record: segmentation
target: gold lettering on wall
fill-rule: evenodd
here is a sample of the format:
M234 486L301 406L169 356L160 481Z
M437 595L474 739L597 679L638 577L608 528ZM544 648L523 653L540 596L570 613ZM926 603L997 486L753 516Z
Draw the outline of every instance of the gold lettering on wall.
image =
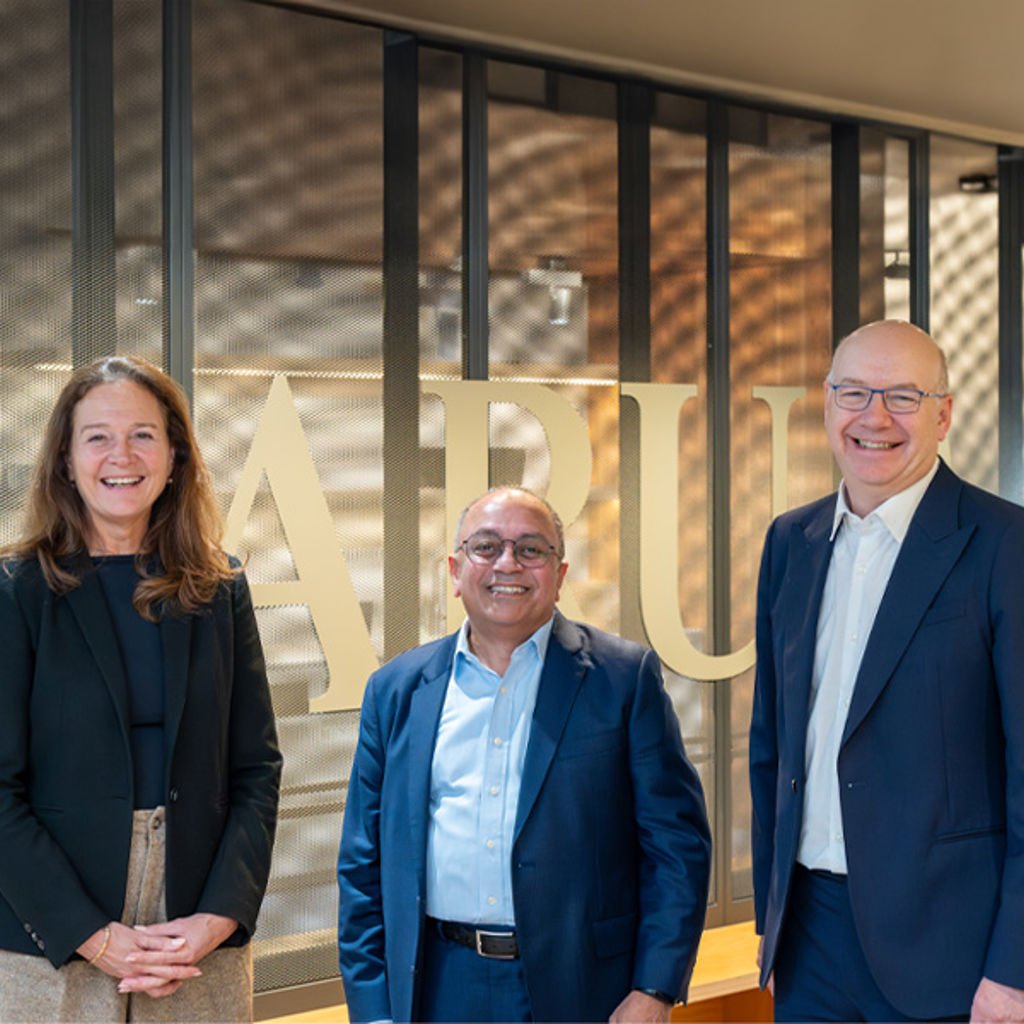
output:
M310 701L310 712L326 712L359 708L366 680L379 665L286 377L279 375L273 379L226 521L225 547L237 550L264 472L273 495L298 580L251 584L256 607L307 605L328 669L328 689ZM700 680L729 679L749 669L754 663L754 641L731 653L710 654L696 647L681 618L677 590L679 489L678 424L682 405L697 394L696 384L621 383L620 393L636 402L640 411L640 609L647 637L666 665L681 675ZM568 529L586 504L591 484L592 454L587 425L573 404L545 384L498 381L440 381L422 385L422 391L439 396L445 405L445 473L447 538L452 538L460 510L489 487L490 404L515 403L535 417L544 432L550 455L550 487L546 496ZM771 417L772 513L775 517L788 507L787 425L791 407L807 393L804 387L756 386L751 394L768 405ZM446 610L449 631L460 623L465 611L448 588ZM559 606L569 618L583 617L569 586L563 588Z
M524 408L538 420L546 435L550 456L550 487L545 497L558 512L566 529L575 520L586 503L591 481L592 455L587 425L573 405L552 389L543 385L495 380L431 382L422 386L423 392L439 396L445 404L445 450L446 536L451 543L459 514L464 507L488 488L489 440L489 406L493 403L512 403ZM447 628L453 631L465 616L461 604L453 595L449 584L447 595ZM582 615L569 587L563 586L559 604L566 617L580 619Z
M367 678L379 666L301 424L286 377L277 374L273 380L226 520L225 547L229 550L237 549L264 471L274 498L298 578L294 581L252 584L253 603L258 607L307 604L327 664L328 689L310 702L310 712L327 712L359 708Z
M697 649L688 635L680 615L676 576L678 561L679 470L678 435L679 414L685 402L698 394L696 385L622 382L619 393L635 400L640 410L640 590L641 614L648 639L664 663L680 675L699 680L731 679L754 665L755 653L753 640L737 651L717 656Z
M806 388L772 385L752 387L752 396L767 403L770 409L771 421L772 509L772 518L777 517L788 509L788 419L792 404L806 396Z

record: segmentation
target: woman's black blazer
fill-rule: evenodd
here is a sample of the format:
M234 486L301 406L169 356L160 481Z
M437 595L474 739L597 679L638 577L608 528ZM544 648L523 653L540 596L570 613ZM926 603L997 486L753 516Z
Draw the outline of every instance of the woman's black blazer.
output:
M129 741L128 686L116 634L101 585L87 556L74 562L82 584L61 597L50 591L34 559L0 569L0 948L47 957L56 967L67 961L87 937L122 914L133 814L133 777ZM165 614L160 624L165 685L165 796L167 812L166 904L169 919L203 911L237 919L241 926L226 944L242 945L251 937L268 878L276 819L281 762L263 656L247 582L242 574L223 584L210 604L192 615Z

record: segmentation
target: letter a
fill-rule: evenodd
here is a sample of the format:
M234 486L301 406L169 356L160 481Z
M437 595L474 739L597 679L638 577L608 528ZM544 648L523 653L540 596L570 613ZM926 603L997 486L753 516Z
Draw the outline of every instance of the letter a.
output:
M273 495L299 580L252 584L254 606L264 607L307 604L328 667L328 689L310 701L310 710L317 713L359 708L366 679L379 666L337 536L288 384L284 376L275 375L226 522L225 547L237 548L264 470Z

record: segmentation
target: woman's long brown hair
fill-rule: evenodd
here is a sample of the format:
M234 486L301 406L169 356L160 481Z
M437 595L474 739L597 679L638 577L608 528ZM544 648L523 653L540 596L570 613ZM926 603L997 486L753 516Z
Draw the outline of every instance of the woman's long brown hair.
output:
M163 411L173 456L173 477L152 507L148 527L137 559L142 577L134 593L133 604L146 619L156 622L161 607L192 613L211 600L221 582L235 575L221 544L222 524L210 477L195 438L184 393L178 385L157 367L136 356L121 355L102 358L76 370L62 391L49 418L25 510L25 520L20 538L0 551L5 560L37 559L49 587L59 595L77 587L81 581L68 559L88 550L89 514L69 477L68 466L74 411L84 396L96 386L128 379L152 393Z

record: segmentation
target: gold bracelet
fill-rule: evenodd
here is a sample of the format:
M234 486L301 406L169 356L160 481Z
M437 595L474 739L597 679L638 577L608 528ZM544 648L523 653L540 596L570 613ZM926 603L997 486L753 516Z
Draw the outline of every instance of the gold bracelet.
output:
M104 929L104 937L100 948L97 954L87 962L89 966L95 965L100 961L107 949L111 938L111 929L108 924Z

